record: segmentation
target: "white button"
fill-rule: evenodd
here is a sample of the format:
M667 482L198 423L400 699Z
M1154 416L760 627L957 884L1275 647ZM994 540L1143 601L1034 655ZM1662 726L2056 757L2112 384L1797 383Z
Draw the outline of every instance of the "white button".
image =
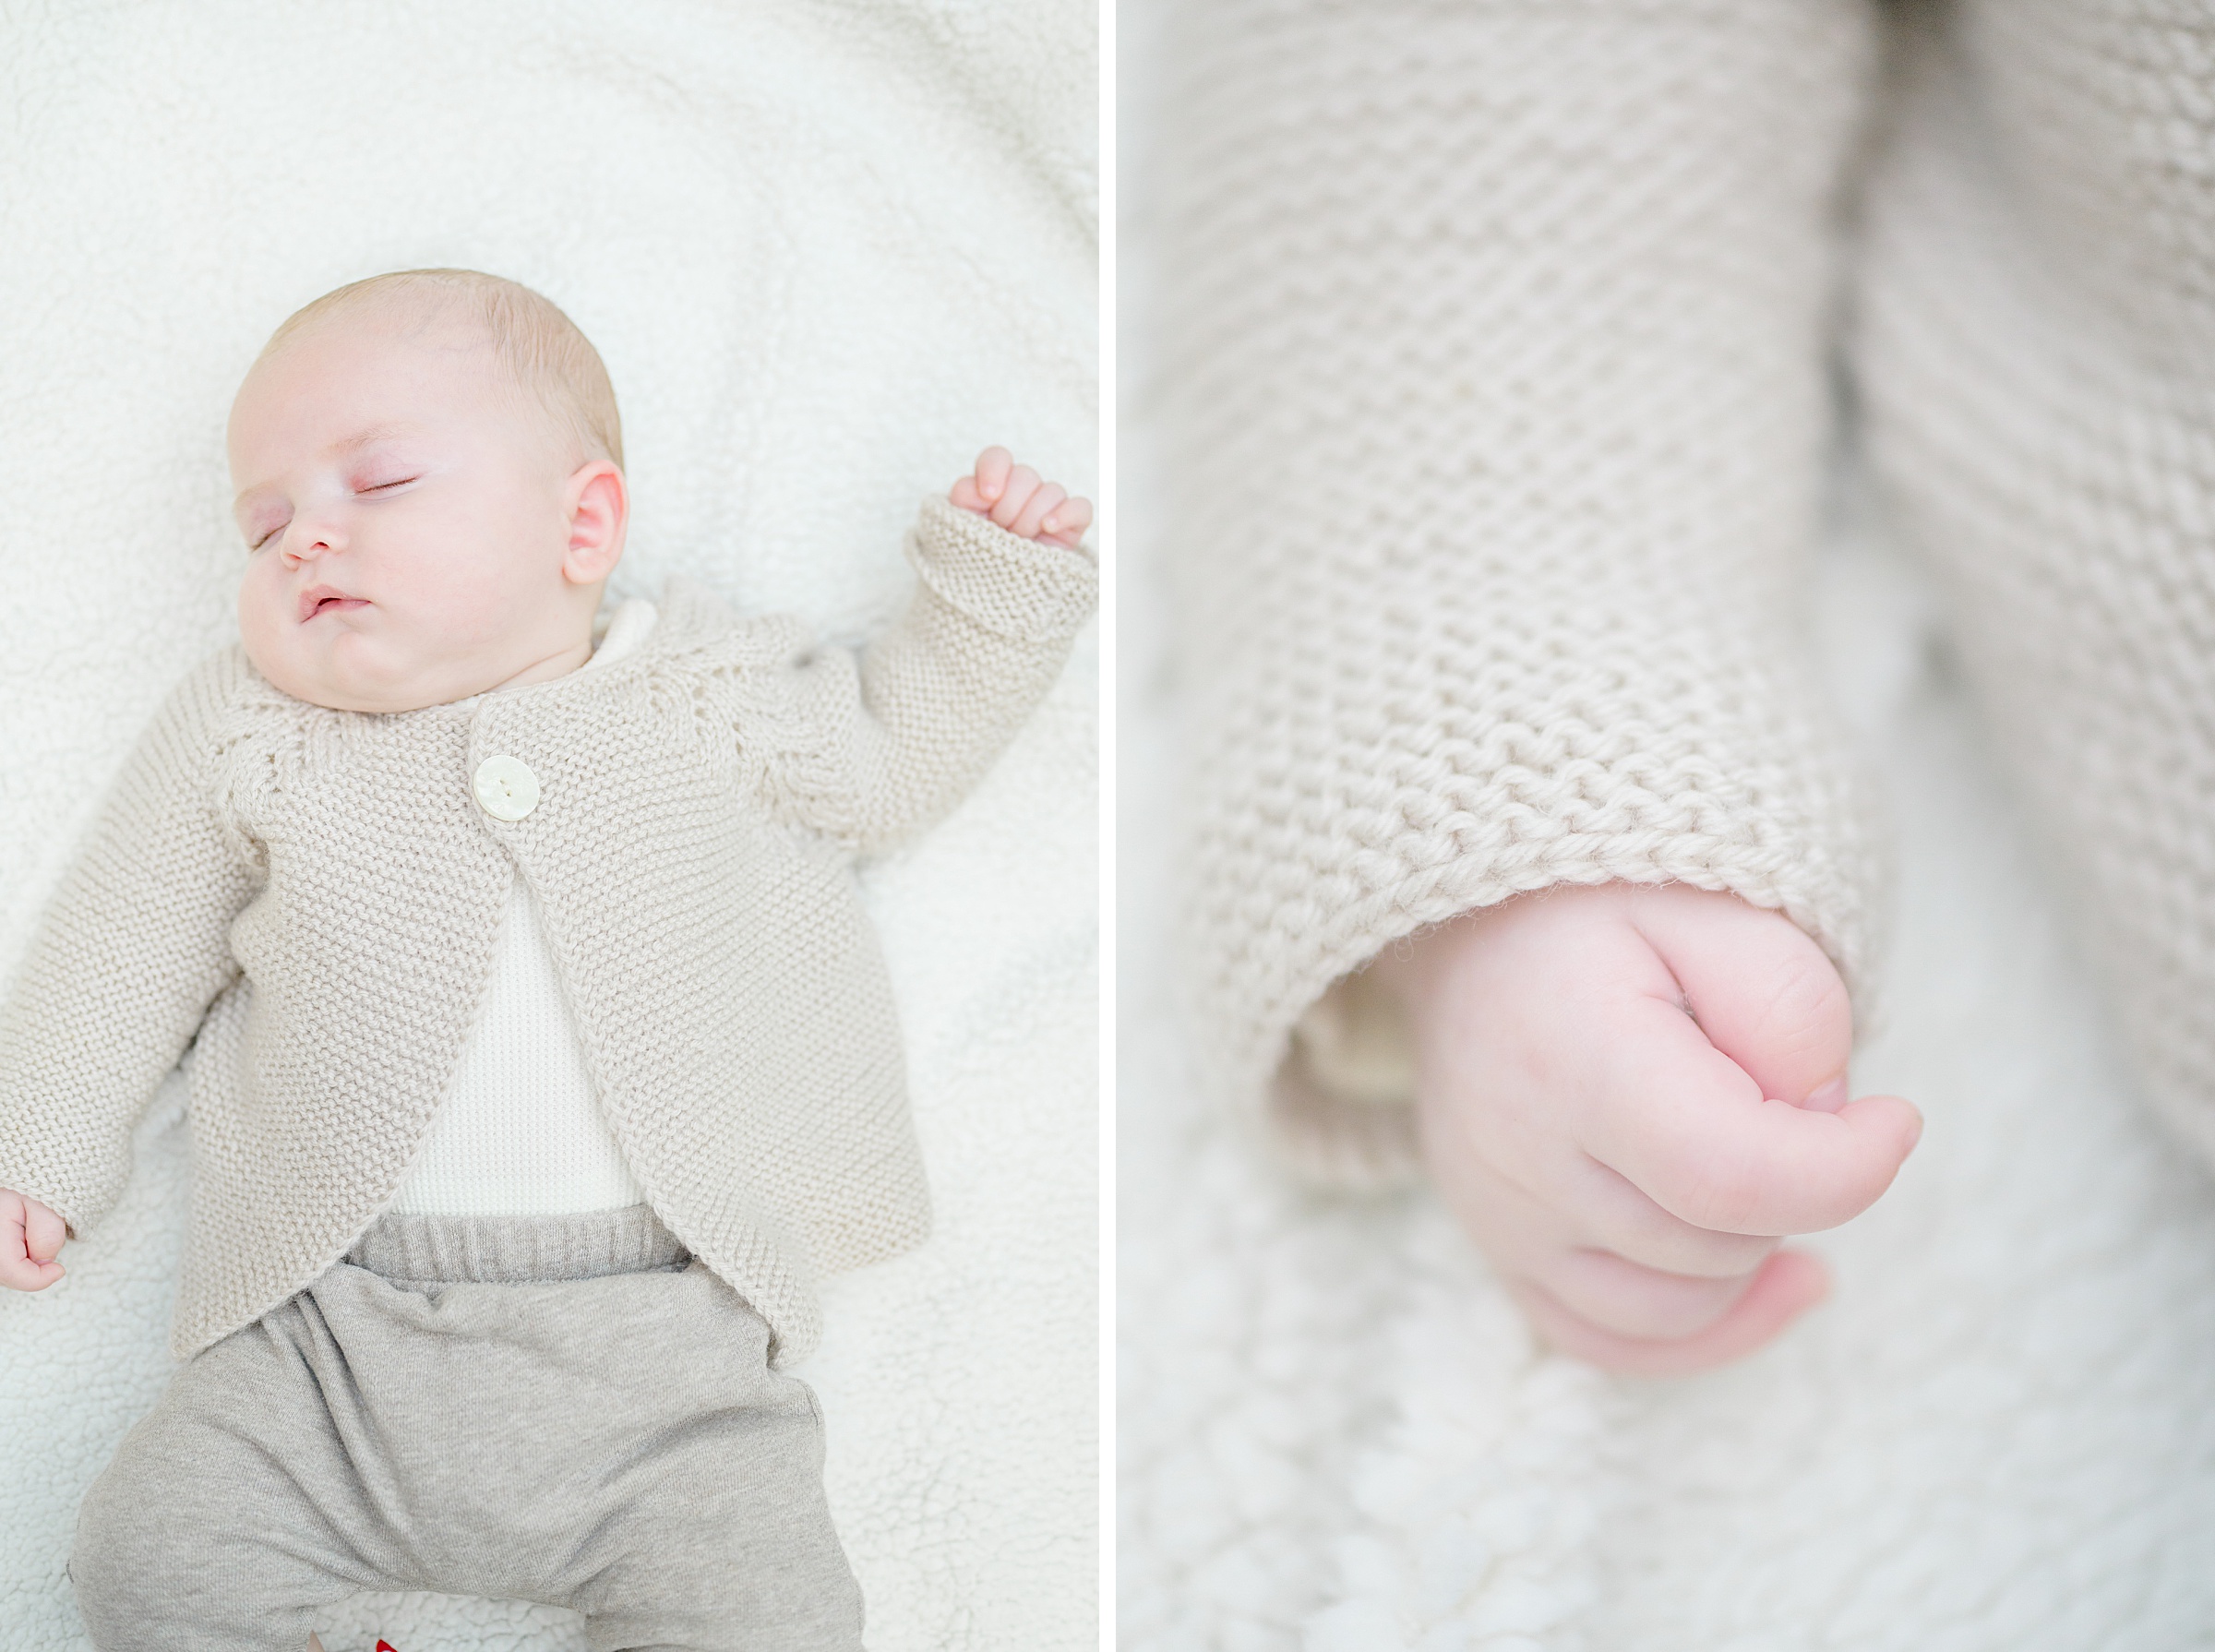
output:
M531 769L516 757L501 754L486 758L476 770L473 779L474 796L484 809L497 820L518 821L532 813L541 797L539 782Z

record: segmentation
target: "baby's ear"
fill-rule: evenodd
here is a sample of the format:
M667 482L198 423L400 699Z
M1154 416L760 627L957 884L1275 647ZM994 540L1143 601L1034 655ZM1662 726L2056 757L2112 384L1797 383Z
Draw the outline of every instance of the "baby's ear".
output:
M563 565L564 576L575 584L589 585L605 581L621 558L628 525L628 492L622 471L607 460L593 460L580 467L568 481L565 496L569 539Z

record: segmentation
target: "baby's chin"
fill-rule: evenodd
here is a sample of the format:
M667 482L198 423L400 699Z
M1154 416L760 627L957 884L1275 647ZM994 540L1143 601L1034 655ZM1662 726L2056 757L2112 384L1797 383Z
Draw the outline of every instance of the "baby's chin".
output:
M466 686L457 688L443 680L445 674L413 669L386 657L388 652L357 636L335 637L320 649L273 648L250 634L244 639L248 659L269 682L292 698L327 709L374 713L407 712L464 697L478 690Z

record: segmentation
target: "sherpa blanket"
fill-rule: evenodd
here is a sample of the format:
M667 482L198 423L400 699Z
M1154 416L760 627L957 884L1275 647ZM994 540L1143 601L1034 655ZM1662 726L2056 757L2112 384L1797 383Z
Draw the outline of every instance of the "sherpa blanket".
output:
M1831 1262L1836 1293L1770 1347L1734 1368L1673 1383L1624 1382L1545 1351L1436 1202L1419 1193L1369 1200L1304 1193L1203 1095L1168 985L1179 707L1158 544L1162 462L1148 394L1151 222L1142 198L1123 223L1122 329L1134 346L1120 440L1122 589L1119 787L1119 1627L1129 1652L2177 1652L2215 1639L2215 1190L2134 1095L2053 890L1951 668L1928 586L1862 514L1845 507L1822 555L1815 605L1834 692L1886 784L1900 863L1887 1029L1856 1057L1856 1088L1903 1093L1925 1110L1927 1132L1891 1191L1856 1222L1802 1242ZM1144 42L1127 23L1121 34L1127 82Z
M751 611L795 611L847 638L889 616L909 582L899 540L919 500L998 440L1088 495L1096 491L1095 15L1084 0L594 4L149 0L104 6L0 5L0 468L10 481L0 546L12 631L0 658L0 966L10 967L108 779L169 684L235 632L232 605L244 551L229 521L222 436L232 389L273 324L324 290L378 269L453 263L515 276L563 305L606 357L622 403L637 514L613 595L654 594L671 572L696 574ZM939 1229L918 1253L831 1283L825 1347L801 1371L825 1402L831 1500L868 1600L873 1648L1077 1648L1096 1637L1095 645L1088 635L1048 704L952 819L867 876L900 998ZM78 1496L169 1374L164 1344L186 1193L182 1088L172 1076L141 1128L129 1192L43 1294L0 1293L0 1652L86 1647L63 1569ZM520 1602L358 1596L319 1627L329 1652L583 1647L575 1615Z

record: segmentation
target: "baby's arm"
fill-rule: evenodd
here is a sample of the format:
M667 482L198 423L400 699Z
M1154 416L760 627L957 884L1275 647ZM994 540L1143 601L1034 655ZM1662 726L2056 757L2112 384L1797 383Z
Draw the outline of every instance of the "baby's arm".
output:
M212 658L176 687L138 741L34 931L14 979L0 1000L0 1283L33 1289L58 1275L56 1222L81 1239L119 1195L130 1169L130 1133L159 1084L197 1032L212 1000L238 973L227 941L230 924L258 885L258 874L219 821L209 782L221 724L249 668L233 648Z
M1897 1096L1846 1097L1851 1018L1844 985L1820 949L1790 921L1722 892L1610 883L1524 896L1436 928L1375 966L1405 1003L1414 1037L1420 1141L1434 1182L1550 1343L1609 1368L1655 1376L1699 1370L1751 1352L1826 1291L1822 1266L1805 1253L1778 1251L1778 1236L1827 1228L1850 1218L1882 1194L1921 1132L1919 1114Z
M775 721L809 730L805 751L770 766L772 808L867 851L899 841L949 809L1002 750L1050 687L1095 600L1097 574L1093 557L1078 546L1091 507L992 448L948 496L926 501L907 546L919 576L902 617L859 651L828 647L808 649L794 659L778 689L786 701Z
M1472 6L1411 24L1389 68L1400 96L1360 101L1358 118L1317 119L1315 91L1385 72L1357 14L1299 0L1266 20L1182 7L1177 53L1195 94L1178 120L1179 203L1161 217L1157 443L1181 727L1192 745L1191 882L1179 900L1208 1087L1259 1108L1284 1154L1323 1179L1378 1183L1429 1167L1562 1342L1607 1357L1601 1335L1751 1345L1816 1283L1802 1263L1766 1260L1778 1233L1838 1219L1882 1188L1904 1143L1906 1110L1884 1103L1829 1119L1784 1107L1844 1068L1844 987L1865 1012L1878 955L1883 852L1869 795L1821 693L1806 630L1806 580L1833 428L1826 296L1841 269L1838 197L1856 151L1871 42L1867 9L1849 3L1653 19L1623 5L1566 30L1534 8ZM1420 1083L1331 1030L1402 946L1433 990L1417 994ZM1617 919L1630 885L1765 931L1704 976ZM1725 1031L1733 1004L1767 1004L1780 978L1826 1010L1792 1066ZM1742 1286L1654 1281L1639 1269L1747 1279ZM1598 1255L1611 1233L1630 1248L1618 1269ZM1659 995L1680 980L1697 1022ZM1581 1303L1574 1325L1538 1299Z

